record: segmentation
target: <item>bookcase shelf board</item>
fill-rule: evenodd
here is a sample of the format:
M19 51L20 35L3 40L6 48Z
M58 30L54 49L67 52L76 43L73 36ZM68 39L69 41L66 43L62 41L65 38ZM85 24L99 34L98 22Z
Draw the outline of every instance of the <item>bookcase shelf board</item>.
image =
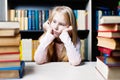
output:
M36 31L36 30L27 31L23 30L24 31L20 31L21 35L21 38L24 39L24 38L26 39L33 38L31 39L36 40L43 34L43 30Z
M21 38L31 38L36 40L37 39L43 34L43 30L36 30L38 31L34 30L28 30L30 31L26 30L22 30L20 31L21 35ZM88 34L89 34L89 30L78 30L78 32L77 33L80 39L84 39L87 38Z
M8 7L8 8L13 9L20 6L31 6L35 7L44 6L50 6L48 7L53 6L64 5L69 6L74 9L85 9L87 4L89 0L29 0L31 1L23 0L16 0L18 1L14 0L8 0L8 4L9 2ZM76 6L73 5L74 3L75 5ZM83 5L80 5L81 4Z
M80 39L86 39L88 37L89 31L90 30L78 30L78 32L77 32Z

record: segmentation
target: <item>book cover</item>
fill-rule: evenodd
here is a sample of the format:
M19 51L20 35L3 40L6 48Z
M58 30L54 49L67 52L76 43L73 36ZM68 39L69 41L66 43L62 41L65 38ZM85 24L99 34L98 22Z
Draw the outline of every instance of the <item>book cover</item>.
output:
M0 22L0 29L10 29L8 28L13 29L19 29L19 25L20 27L19 22L15 21L17 22L13 21L15 22L11 21L2 21L4 22Z
M111 24L120 23L120 16L112 16L108 15L110 16L102 16L100 20L100 24Z
M12 60L20 60L20 53L9 53L11 54L5 53L0 53L0 61L4 61L7 60L5 61Z
M21 42L21 48L22 56L21 57L23 58L20 58L24 61L32 61L32 53L33 49L32 51L33 48L32 43L32 39L22 39Z
M19 33L18 35L11 37L0 37L0 46L19 46L21 38L21 35Z
M115 32L120 31L120 24L99 24L98 27L98 32L114 32L117 31Z
M0 46L0 53L4 53L15 52L19 52L19 46Z
M18 34L19 33L19 29L0 29L0 37L7 37L11 36L12 37Z
M120 57L107 56L105 53L102 57L104 58L104 63L111 66L120 66Z
M12 79L22 78L24 76L24 72L25 62L23 61L22 60L20 65L22 66L16 67L10 67L4 68L0 68L0 78L3 79L1 78L5 79L3 78L9 79L7 78ZM7 75L7 76L6 77L6 75Z
M110 56L118 57L119 56L120 58L120 50L115 50L108 48L98 46L98 50L102 53L107 55Z
M103 47L115 50L120 50L120 39L111 38L107 38L99 37L97 36L98 41L97 46Z
M95 66L102 76L107 80L119 80L120 78L120 73L119 75L120 71L120 67L119 66L117 67L118 66L115 67L106 65L100 57L97 57L97 59L96 66Z
M106 31L102 32L104 31L98 31L98 36L102 37L113 38L120 38L120 31L111 31L113 32L109 31L110 32Z
M5 61L1 60L3 61L0 60L0 68L7 67L14 67L12 66L16 67L14 66L19 67L20 65L20 60L3 60Z

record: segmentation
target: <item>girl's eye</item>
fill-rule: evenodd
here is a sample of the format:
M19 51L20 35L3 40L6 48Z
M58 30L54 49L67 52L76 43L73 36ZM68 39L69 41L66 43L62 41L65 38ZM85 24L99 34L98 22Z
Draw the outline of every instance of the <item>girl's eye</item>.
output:
M53 19L53 23L56 23L55 19L54 21Z
M61 26L65 26L65 24L61 23L60 24Z

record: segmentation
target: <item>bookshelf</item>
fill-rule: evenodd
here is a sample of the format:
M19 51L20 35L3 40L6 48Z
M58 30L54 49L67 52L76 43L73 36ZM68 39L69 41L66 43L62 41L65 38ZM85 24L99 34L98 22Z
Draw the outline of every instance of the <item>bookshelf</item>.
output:
M1 0L1 1L3 4L1 8L0 9L3 9L4 7L4 11L0 15L1 18L0 21L8 21L8 10L13 9L38 9L36 10L41 9L45 10L46 9L50 9L55 6L61 5L65 5L77 10L79 9L83 10L87 10L88 12L88 23L87 21L88 29L86 30L78 30L78 34L81 39L86 39L87 42L88 40L87 46L88 44L88 48L86 48L90 50L87 50L87 53L85 53L87 60L92 60L92 56L90 55L92 55L91 46L92 43L90 42L92 41L91 38L91 31L92 33L91 26L91 0L69 0L71 1L67 0L42 0L43 1L39 0L32 0L28 1L24 0ZM43 31L41 30L36 31L32 30L33 31L29 30L29 31L22 30L20 31L21 35L21 38L31 38L36 40L36 38L37 40L39 36L42 35ZM73 5L74 3L75 5L75 6ZM3 17L4 15L4 19Z

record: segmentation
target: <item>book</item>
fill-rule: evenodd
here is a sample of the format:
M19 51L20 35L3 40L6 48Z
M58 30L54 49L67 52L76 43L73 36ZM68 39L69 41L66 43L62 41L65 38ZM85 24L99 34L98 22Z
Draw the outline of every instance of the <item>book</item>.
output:
M19 67L20 65L20 60L5 60L3 61L4 60L0 61L0 68L5 67L14 67L12 66L16 67L14 66Z
M112 16L108 15L110 16L102 16L100 19L100 24L113 24L120 23L120 16Z
M14 36L19 33L19 29L0 29L0 37L7 37L12 36L10 37Z
M119 66L120 68L120 57L117 57L109 56L105 54L102 55L98 57L102 59L100 60L104 60L102 61L109 66Z
M5 67L1 68L0 69L0 78L2 79L6 79L4 78L9 79L13 79L22 78L24 76L24 72L25 62L23 61L22 60L19 67L11 67L3 68Z
M98 27L98 32L111 32L114 31L112 32L116 31L120 31L120 24L99 24Z
M115 50L120 50L120 39L112 38L108 38L98 37L97 35L97 39L98 41L97 46L103 47Z
M109 31L111 32L106 31L102 32L103 31L98 31L98 36L110 38L120 38L120 30L119 32L117 31L111 31L113 32Z
M32 61L32 55L33 49L32 51L33 48L32 43L32 39L22 39L21 42L21 51L19 52L22 52L21 56L22 54L22 58L20 58L24 61Z
M103 54L107 54L105 55L110 56L118 57L119 56L120 58L120 50L115 50L108 48L98 46L98 50Z
M103 62L103 60L99 57L97 57L96 66L95 67L99 72L105 79L106 80L119 80L120 78L120 73L119 75L120 71L120 67L118 66L114 67L116 66L112 67L114 66L109 66Z
M7 60L5 61L12 60L20 60L20 53L18 52L14 53L0 53L0 61L4 61Z
M13 21L2 21L4 22L0 22L0 29L19 29L19 22L15 21L17 22Z
M0 46L19 46L21 38L20 34L17 35L12 37L0 37Z
M19 51L19 46L0 46L0 53L4 53L11 52L19 52L20 50Z

